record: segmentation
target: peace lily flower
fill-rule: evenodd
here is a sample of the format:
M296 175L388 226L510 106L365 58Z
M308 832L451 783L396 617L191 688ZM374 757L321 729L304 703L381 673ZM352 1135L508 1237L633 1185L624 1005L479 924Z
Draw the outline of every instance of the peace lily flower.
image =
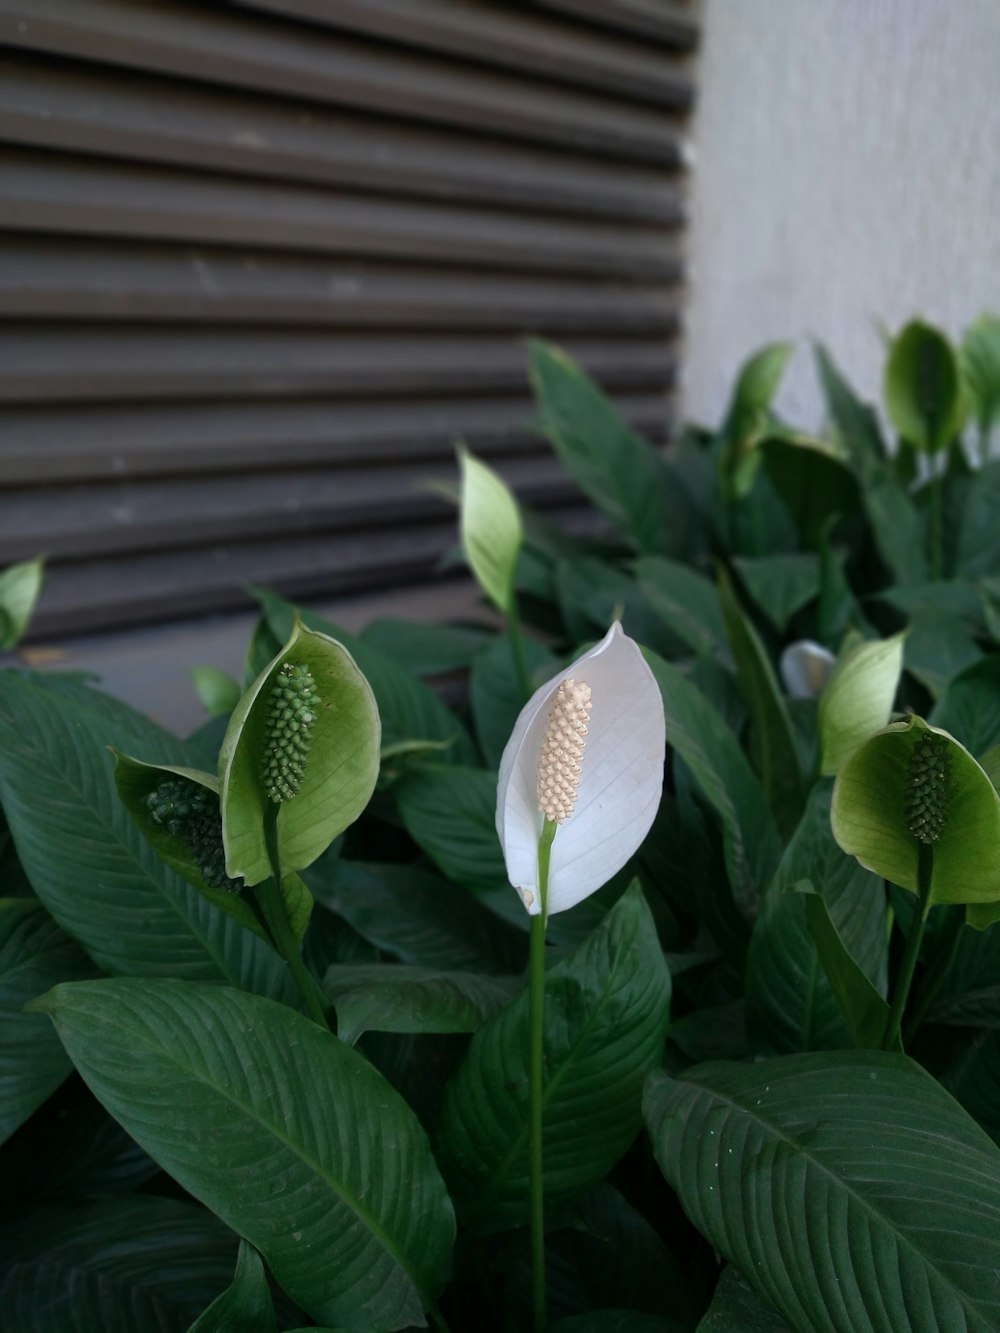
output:
M818 698L830 677L836 662L835 655L821 645L811 640L801 640L788 645L782 652L779 665L782 678L789 695L793 698Z
M539 877L540 839L547 828L550 847L545 915L570 909L606 883L640 846L653 821L661 796L665 742L664 712L659 688L637 645L616 622L599 644L535 692L522 711L500 762L496 824L510 880L533 917L542 911Z

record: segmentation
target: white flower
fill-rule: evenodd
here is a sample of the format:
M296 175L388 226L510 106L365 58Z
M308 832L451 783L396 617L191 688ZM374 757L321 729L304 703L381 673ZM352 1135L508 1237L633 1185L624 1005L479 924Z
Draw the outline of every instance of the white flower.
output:
M547 905L549 915L567 910L605 884L640 846L654 819L661 796L665 747L664 713L659 688L637 645L614 623L603 641L535 692L519 717L500 764L496 823L510 881L533 916L541 910L538 889L538 842L544 819L538 800L558 819L551 852ZM556 728L562 730L566 747L562 752L547 735L557 695Z
M780 660L780 672L789 695L793 698L818 698L825 686L836 663L835 655L821 645L811 640L801 640L788 645L782 653Z

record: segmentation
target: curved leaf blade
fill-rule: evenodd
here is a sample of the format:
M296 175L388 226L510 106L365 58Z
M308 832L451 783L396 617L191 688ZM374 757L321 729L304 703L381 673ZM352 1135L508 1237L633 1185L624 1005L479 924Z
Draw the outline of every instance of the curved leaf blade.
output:
M72 1060L96 1096L163 1168L259 1250L282 1287L316 1319L362 1329L394 1330L420 1320L447 1277L454 1226L452 1209L423 1132L406 1103L364 1059L326 1031L282 1005L222 987L163 981L116 980L58 986L34 1006L50 1015Z
M463 446L458 447L461 480L460 507L460 532L467 559L479 585L498 609L508 617L515 608L514 576L523 537L523 527L516 500L501 477Z
M241 1241L233 1283L198 1318L191 1326L188 1333L279 1333L265 1269L258 1253L245 1241Z
M633 884L580 949L548 972L546 991L544 1122L545 1191L549 1198L567 1197L597 1183L630 1145L640 1124L639 1101L642 1081L660 1057L668 1019L670 981L651 916L637 884ZM474 1036L463 1064L448 1088L440 1132L442 1167L471 1228L490 1231L525 1222L529 1197L528 1110L528 997L525 992Z
M905 1057L886 1053L858 1052L795 1056L749 1065L718 1063L696 1067L677 1079L654 1074L646 1090L645 1113L658 1161L691 1220L718 1250L750 1277L756 1290L796 1328L825 1333L856 1333L860 1329L891 1329L896 1333L989 1333L1000 1322L1000 1151L926 1071Z

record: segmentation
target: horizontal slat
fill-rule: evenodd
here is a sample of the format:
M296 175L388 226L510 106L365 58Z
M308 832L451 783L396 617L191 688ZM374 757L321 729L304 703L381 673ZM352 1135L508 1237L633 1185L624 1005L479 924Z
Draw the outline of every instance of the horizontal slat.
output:
M163 168L140 168L90 159L9 149L0 156L0 225L8 229L236 245L259 245L286 250L308 249L319 252L563 272L592 272L662 281L676 277L679 267L678 253L662 231L400 201L344 192L204 176Z
M604 29L654 41L668 49L694 49L698 39L698 28L690 13L686 2L673 3L669 0L532 0L537 8L589 22Z
M441 0L310 0L238 0L244 7L282 16L295 16L323 25L461 57L466 61L532 73L550 81L577 84L631 99L677 108L689 105L692 85L660 52L652 56L639 45L594 34L532 12L525 5L516 13L507 13L493 5L447 3Z
M542 276L534 278L438 268L341 261L320 256L285 256L269 253L50 238L10 237L0 249L0 318L223 322L334 326L344 328L507 330L548 334L600 332L604 335L647 333L668 334L676 329L679 295L669 287L616 285Z
M17 52L0 61L0 137L13 143L224 172L371 190L535 211L559 211L667 224L680 214L678 187L662 171L570 155L549 149L513 145L451 131L422 129L304 103L211 88L104 67L42 59Z
M208 6L149 0L47 0L42 8L28 0L0 0L0 39L16 47L51 52L217 84L226 84L423 121L660 164L676 161L678 131L662 108L649 109L593 94L540 85L537 79L493 73L448 60L397 52L385 45Z
M324 597L424 582L456 540L455 520L411 529L403 533L325 535L137 556L128 561L104 560L52 567L32 629L32 638L134 624L143 624L252 605L248 585L267 586L297 598ZM595 524L592 509L570 509L549 512L562 528L590 532Z
M42 549L53 560L182 547L273 536L279 538L312 532L383 531L445 518L453 509L431 489L436 482L454 480L454 458L415 466L327 468L296 471L246 473L222 478L144 482L127 481L63 488L37 488L0 495L0 565L31 557ZM578 495L555 459L546 453L534 456L493 461L520 497L535 506L547 506Z
M537 448L537 436L529 429L536 410L526 398L429 400L365 403L321 401L90 406L85 404L6 410L0 444L0 484L10 486L31 483L230 472L272 466L278 459L283 468L345 463L360 457L371 463L451 458L454 441L464 438L475 451L487 455ZM617 406L634 426L657 439L665 433L669 413L664 395L618 397Z
M125 326L111 332L102 327L35 329L28 326L0 331L0 401L117 400L218 397L236 394L248 399L300 395L428 395L486 393L522 388L525 373L522 349L510 337L372 337L251 330L198 331L150 330ZM569 344L568 348L596 378L613 387L646 389L667 384L673 363L665 342L619 340L609 343Z

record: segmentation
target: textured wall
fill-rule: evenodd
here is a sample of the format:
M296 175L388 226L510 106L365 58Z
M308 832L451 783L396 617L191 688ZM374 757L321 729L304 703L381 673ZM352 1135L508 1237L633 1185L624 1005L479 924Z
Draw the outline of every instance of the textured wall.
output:
M917 312L956 334L985 307L1000 311L1000 0L705 0L690 241L691 286L687 328L684 405L687 415L714 423L723 408L734 373L749 351L772 338L823 338L865 396L878 398L883 358L877 320L894 328ZM817 426L822 415L809 354L803 346L794 360L779 404L803 425Z

